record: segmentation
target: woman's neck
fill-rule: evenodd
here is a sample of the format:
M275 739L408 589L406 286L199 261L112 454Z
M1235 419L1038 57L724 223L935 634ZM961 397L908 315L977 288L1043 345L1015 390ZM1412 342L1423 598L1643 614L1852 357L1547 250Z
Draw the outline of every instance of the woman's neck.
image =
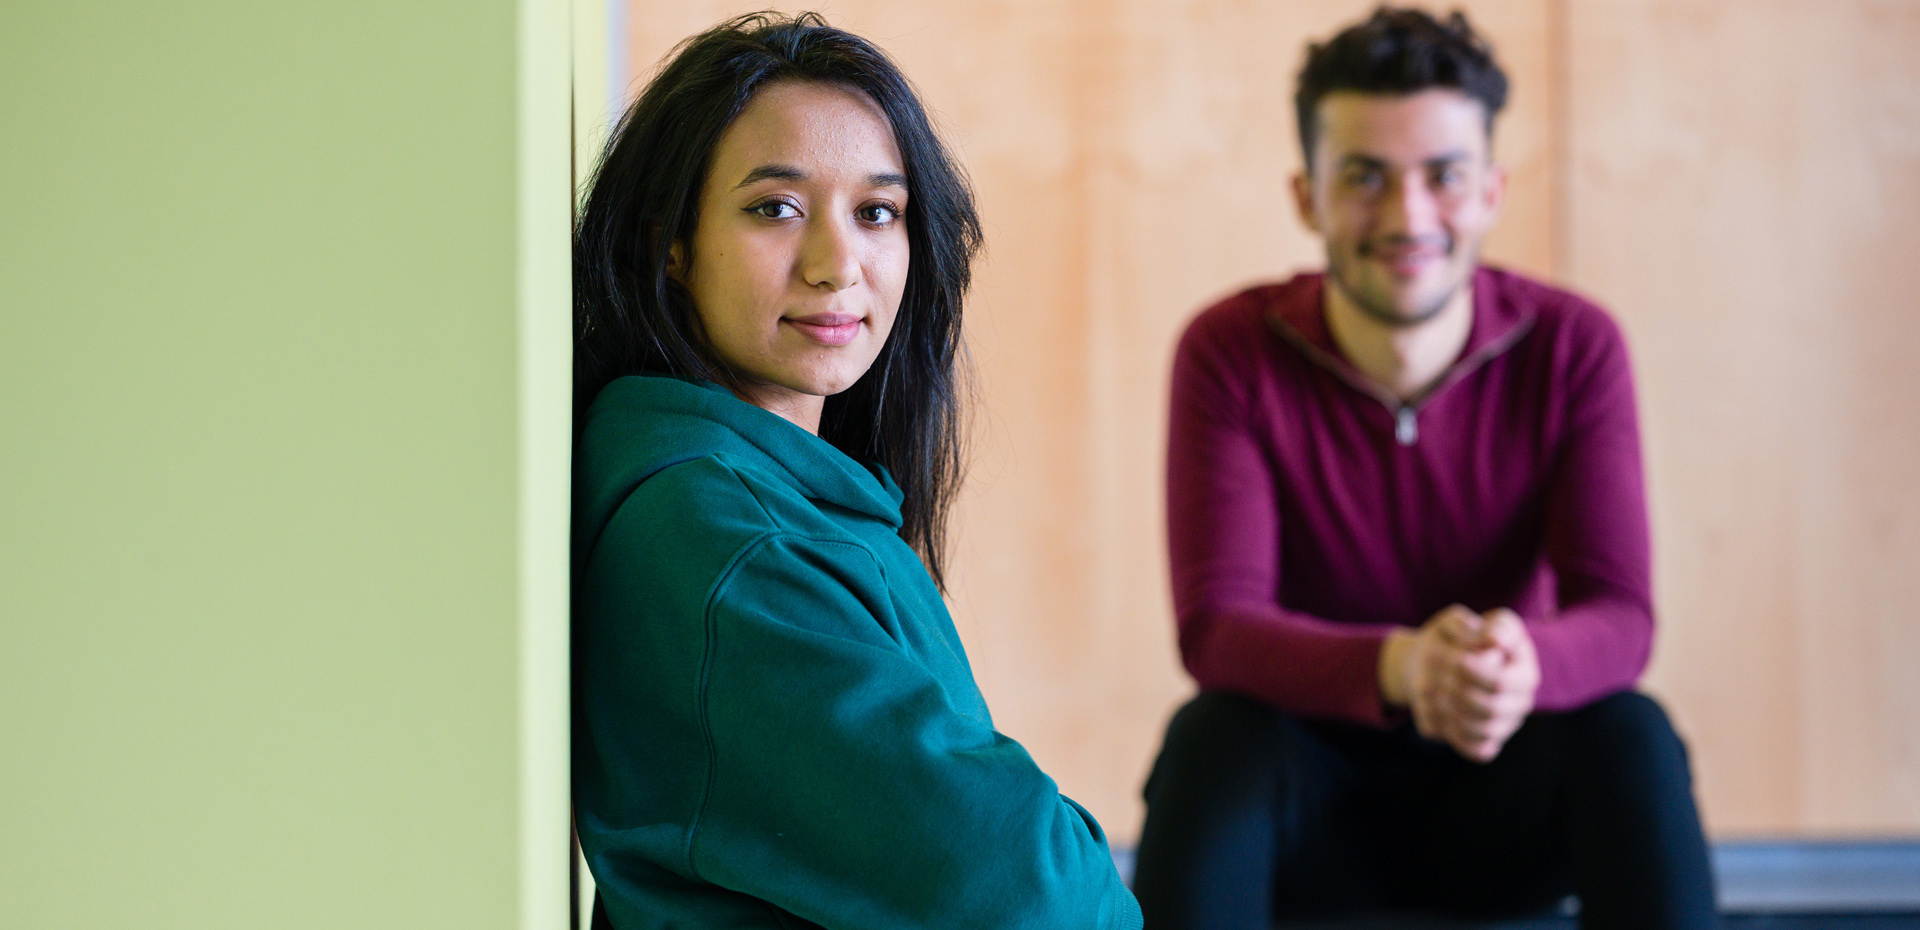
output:
M730 388L737 398L774 414L817 436L824 407L824 397L807 394L771 384L738 384Z

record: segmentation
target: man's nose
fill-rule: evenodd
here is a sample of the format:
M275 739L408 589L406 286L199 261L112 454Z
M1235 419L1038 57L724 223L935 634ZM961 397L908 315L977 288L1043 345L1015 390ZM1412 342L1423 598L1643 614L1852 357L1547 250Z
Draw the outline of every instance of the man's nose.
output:
M1430 190L1423 173L1409 173L1396 179L1387 193L1381 218L1381 231L1419 237L1439 231L1439 204L1434 192Z
M804 238L800 258L800 273L807 284L837 292L860 282L860 265L853 231L848 223L830 218L810 223Z

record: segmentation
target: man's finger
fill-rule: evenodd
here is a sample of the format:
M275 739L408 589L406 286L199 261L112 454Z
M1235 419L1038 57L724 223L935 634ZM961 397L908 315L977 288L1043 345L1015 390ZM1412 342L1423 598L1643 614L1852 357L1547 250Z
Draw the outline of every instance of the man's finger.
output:
M1500 715L1502 702L1496 694L1476 690L1455 690L1447 696L1449 707L1454 715L1467 720L1476 721L1485 721Z
M1449 670L1459 686L1489 692L1500 690L1503 684L1502 672L1507 663L1503 654L1494 649L1478 652L1465 652L1454 654Z
M1496 722L1493 718L1473 719L1458 714L1451 718L1450 730L1458 738L1470 742L1484 741L1499 731L1492 725Z
M1462 757L1474 762L1483 763L1490 761L1497 753L1501 741L1488 737L1471 735L1463 733L1455 733L1447 741Z
M1490 642L1484 631L1485 624L1482 617L1464 606L1455 604L1439 612L1432 621L1442 640L1459 648L1472 649L1485 648Z
M1496 741L1487 740L1470 744L1465 748L1459 750L1464 757L1471 761L1482 764L1490 763L1497 755L1501 745Z
M1485 618L1484 631L1486 638L1510 654L1515 653L1531 644L1523 623L1517 614L1507 608L1497 608L1488 612Z
M1521 721L1533 710L1531 692L1517 689L1504 689L1489 696L1489 704L1497 714Z
M1417 731L1421 736L1431 739L1439 739L1440 735L1435 728L1428 698L1423 695L1416 695L1409 708Z
M1483 764L1492 762L1498 755L1504 745L1504 739L1494 738L1488 738L1472 744L1462 754L1471 761Z

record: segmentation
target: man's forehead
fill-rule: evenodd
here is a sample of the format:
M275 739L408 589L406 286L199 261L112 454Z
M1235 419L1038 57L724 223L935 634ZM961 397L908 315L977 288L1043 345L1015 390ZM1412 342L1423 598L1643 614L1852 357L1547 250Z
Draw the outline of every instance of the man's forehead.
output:
M1341 91L1329 94L1318 104L1317 121L1319 155L1341 158L1353 153L1384 162L1423 162L1463 152L1472 155L1485 154L1488 145L1486 110L1480 101L1455 89L1435 88L1408 94L1382 94Z

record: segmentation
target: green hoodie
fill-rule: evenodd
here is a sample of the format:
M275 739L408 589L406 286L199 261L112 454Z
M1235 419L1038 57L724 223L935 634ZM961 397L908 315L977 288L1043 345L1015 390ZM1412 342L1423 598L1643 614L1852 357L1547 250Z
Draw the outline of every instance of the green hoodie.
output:
M577 698L574 776L577 828L608 918L616 928L1138 928L1140 910L1116 874L1101 829L1085 810L1066 798L1017 743L995 731L939 592L916 555L899 537L901 492L883 469L864 467L804 430L713 385L630 376L606 386L584 417L576 460L574 637Z

